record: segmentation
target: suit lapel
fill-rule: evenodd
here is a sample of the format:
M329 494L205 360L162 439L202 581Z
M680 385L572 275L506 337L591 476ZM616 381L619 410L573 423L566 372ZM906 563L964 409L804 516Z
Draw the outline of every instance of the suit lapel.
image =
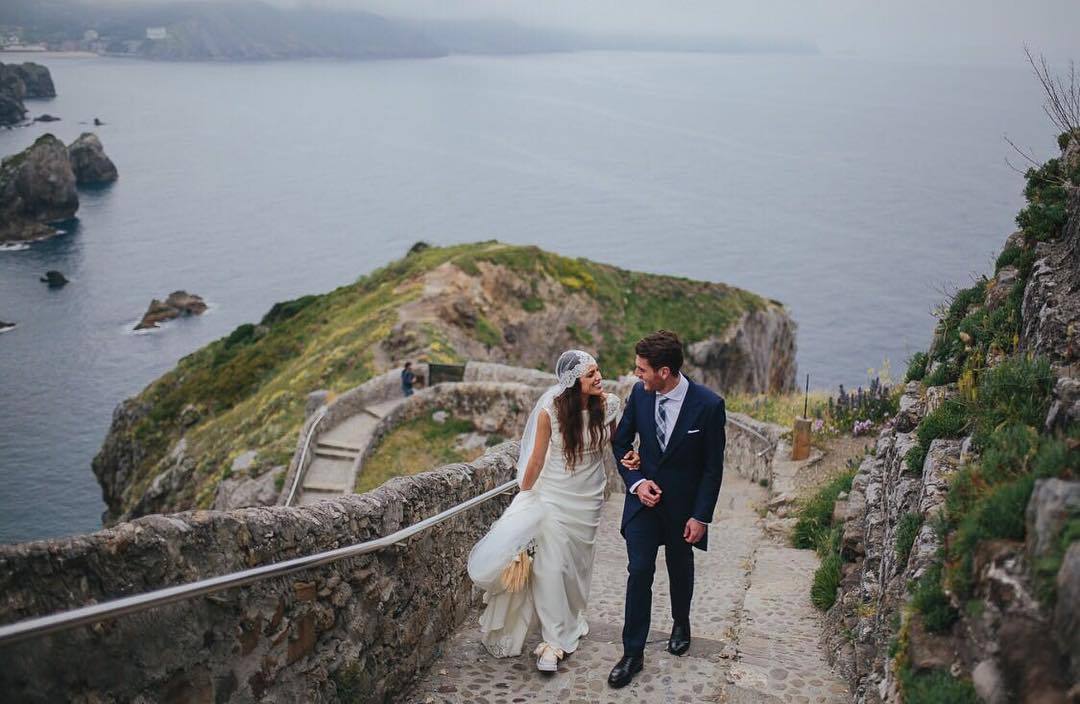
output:
M661 457L661 461L672 454L675 448L685 439L687 431L698 418L703 407L695 384L691 381L667 446Z

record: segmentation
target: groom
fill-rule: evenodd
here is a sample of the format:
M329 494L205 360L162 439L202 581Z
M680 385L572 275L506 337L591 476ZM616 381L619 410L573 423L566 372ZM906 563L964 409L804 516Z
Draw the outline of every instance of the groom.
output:
M675 333L662 330L643 337L636 345L635 374L640 380L631 393L613 440L614 455L627 488L621 524L629 560L623 636L624 655L609 674L608 683L615 688L626 686L643 666L643 654L650 627L653 576L659 546L664 546L670 585L673 626L666 650L682 656L690 646L690 610L694 578L692 547L707 550L707 534L722 481L726 418L724 400L705 387L691 381L680 373L683 362L682 344ZM636 434L640 439L638 453L631 448Z

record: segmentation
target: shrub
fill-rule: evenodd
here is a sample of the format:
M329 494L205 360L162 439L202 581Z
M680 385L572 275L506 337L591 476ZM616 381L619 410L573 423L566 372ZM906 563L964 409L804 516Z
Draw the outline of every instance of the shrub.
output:
M978 282L975 286L965 289L961 289L956 292L951 301L946 322L954 325L967 316L971 307L982 304L985 299L985 291L987 282L985 280Z
M908 666L900 669L900 679L904 704L978 704L979 700L970 682L956 679L948 672L941 670L915 673Z
M959 371L955 364L951 362L943 362L923 380L927 387L942 386L956 381L959 377Z
M1017 356L1005 360L981 376L977 400L974 410L976 425L976 438L981 446L985 446L992 432L1005 423L1018 423L1038 428L1042 426L1049 408L1054 380L1049 363L1046 359Z
M928 448L932 440L940 438L952 438L961 436L968 423L967 408L962 402L951 399L945 401L936 409L925 417L920 423L916 433L921 444Z
M901 518L897 527L895 552L898 563L905 566L914 542L923 524L923 515L916 512L907 512Z
M912 355L908 362L907 372L905 378L905 382L916 381L921 381L925 376L929 359L927 353L919 351Z
M521 299L521 307L527 312L537 312L541 310L545 307L542 299L535 296L530 296L525 298Z
M1066 205L1068 196L1064 183L1066 176L1065 171L1059 159L1050 159L1040 167L1028 169L1026 173L1027 183L1024 193L1028 203L1016 217L1016 222L1024 231L1029 241L1048 241L1058 238L1067 219Z
M1032 472L1038 478L1076 478L1077 472L1080 467L1080 444L1072 443L1060 438L1042 438L1038 450L1032 463Z
M942 568L938 563L928 569L916 582L913 589L912 606L923 615L923 624L929 632L946 632L958 618L956 610L952 608L941 586Z
M849 471L835 478L824 486L800 507L797 522L793 532L793 543L795 547L803 549L816 549L821 541L827 536L831 527L834 504L839 494L850 491L855 471Z
M824 557L814 575L811 591L811 600L815 607L822 611L827 611L836 601L836 592L841 580L841 559L838 552L833 552Z
M1014 244L1002 250L995 263L995 272L999 271L1007 266L1016 266L1020 259L1024 250Z
M905 464L906 466L905 473L916 476L921 475L928 451L928 447L919 442L912 446L905 456Z
M481 316L477 319L474 330L476 339L488 347L495 347L499 345L503 342L503 336L496 326L487 319Z
M865 390L860 386L854 391L845 391L844 386L840 385L838 395L835 400L830 396L828 403L828 413L839 427L852 427L856 422L863 421L880 422L895 415L898 409L898 396L892 393L889 386L883 385L879 377L870 381L869 387Z
M956 535L949 548L953 561L950 573L950 583L955 592L963 598L970 596L971 590L973 555L980 541L996 539L1023 540L1025 535L1025 512L1034 484L1034 476L1027 475L1007 484L999 485L982 498L978 500L960 522Z
M1038 447L1039 438L1034 429L1024 425L1014 423L1005 426L990 436L982 454L980 464L980 474L985 481L991 484L997 483L1027 472Z
M264 315L263 319L260 321L260 325L267 326L271 326L276 323L283 321L296 315L303 310L320 299L322 296L314 295L307 295L299 298L274 304L268 313Z

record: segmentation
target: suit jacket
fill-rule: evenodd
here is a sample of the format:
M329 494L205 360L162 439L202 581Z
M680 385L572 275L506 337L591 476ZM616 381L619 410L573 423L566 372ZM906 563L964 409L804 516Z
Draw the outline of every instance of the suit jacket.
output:
M664 453L660 451L655 422L655 392L646 392L641 381L633 388L613 440L613 449L617 466L627 487L621 526L621 530L642 510L662 511L666 522L681 533L686 522L692 517L705 523L711 522L722 480L724 458L726 413L723 399L707 388L691 381ZM629 487L641 479L651 479L661 487L662 496L658 506L648 509L636 495L629 493ZM639 452L641 463L638 470L627 470L619 461L631 449L635 434L640 436ZM707 550L707 532L705 537L694 546Z

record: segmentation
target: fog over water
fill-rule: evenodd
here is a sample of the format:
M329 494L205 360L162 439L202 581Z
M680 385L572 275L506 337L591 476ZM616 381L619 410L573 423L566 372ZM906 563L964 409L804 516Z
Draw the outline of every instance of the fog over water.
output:
M735 284L786 303L798 323L799 366L817 389L866 382L866 370L888 359L898 376L909 353L927 346L940 291L989 270L1022 202L1022 177L1007 166L1004 133L1045 159L1056 147L1011 25L1000 29L1002 52L994 61L878 58L835 53L845 43L788 18L761 35L811 36L823 53L807 56L597 52L370 62L177 63L95 58L46 58L60 96L30 109L62 116L62 122L0 131L0 154L14 154L47 130L70 142L97 116L108 124L96 130L122 175L112 188L83 194L77 230L22 251L0 252L0 319L19 323L0 337L0 542L94 530L104 505L89 465L109 426L112 410L192 351L261 316L277 301L333 289L400 256L418 239L445 244L498 238L635 269ZM146 336L129 332L151 299L182 288L206 297L212 311ZM51 291L36 280L47 269L61 269L73 283ZM508 2L505 14L515 21L535 20L525 3ZM612 29L633 32L631 5ZM973 19L974 39L998 30ZM1048 52L1061 34L1047 18ZM1073 9L1045 2L1046 14ZM953 24L951 11L942 14L942 32ZM753 32L749 18L733 30Z

